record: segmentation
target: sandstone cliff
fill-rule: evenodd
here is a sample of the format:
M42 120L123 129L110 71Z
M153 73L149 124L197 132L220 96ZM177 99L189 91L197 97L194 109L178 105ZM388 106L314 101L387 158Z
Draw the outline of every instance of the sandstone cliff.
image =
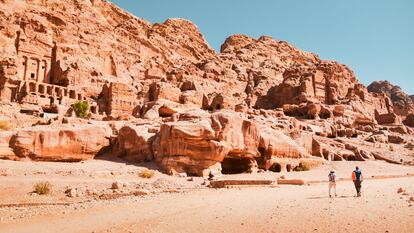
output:
M392 100L394 107L395 111L400 115L407 115L412 112L414 112L414 100L413 96L410 96L403 92L401 88L399 86L395 86L390 83L391 82L385 81L377 81L372 83L368 86L368 90L369 92L378 93L385 93Z
M355 160L380 159L400 163L412 160L407 144L412 140L412 119L413 101L398 88L384 82L371 84L369 89L362 85L349 67L334 61L323 61L315 54L302 51L286 42L263 36L257 39L242 35L233 35L225 40L218 54L212 49L194 24L184 19L169 19L162 23L152 24L131 14L104 0L30 0L26 1L0 0L0 98L2 102L1 117L9 121L16 130L0 134L0 155L4 158L60 161L90 159L111 142L112 155L134 162L154 160L168 173L185 172L201 175L213 171L225 170L229 172L263 169L270 170L290 170L312 156L327 160ZM106 128L113 125L111 133L97 130L96 138L88 139L91 133L70 128L69 137L61 120L40 120L42 124L56 124L59 128L52 132L47 128L19 129L39 122L39 116L57 115L57 119L73 119L73 102L86 101L90 104L89 123ZM388 142L402 147L400 153L377 150L375 146L388 147ZM84 147L76 148L76 141L86 143ZM52 154L61 151L69 151L67 155ZM127 126L114 127L119 121ZM373 143L370 147L365 146L365 142Z

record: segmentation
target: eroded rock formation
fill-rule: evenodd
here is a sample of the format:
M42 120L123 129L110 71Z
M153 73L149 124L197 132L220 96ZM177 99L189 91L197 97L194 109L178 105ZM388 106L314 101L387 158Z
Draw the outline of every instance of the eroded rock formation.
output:
M183 172L200 175L213 171L237 172L261 169L274 170L291 170L303 160L313 156L327 160L363 160L379 158L395 162L410 160L409 151L404 145L412 140L412 99L397 87L385 82L373 83L368 89L358 81L351 69L337 62L321 60L316 54L302 51L284 41L279 41L266 36L256 39L243 35L233 35L226 39L219 54L211 48L193 23L183 19L170 19L162 23L153 24L132 15L106 1L39 0L21 1L2 0L0 4L0 98L3 106L1 112L16 130L0 133L0 154L1 158L61 161L74 161L93 158L99 150L111 143L113 155L134 162L140 162L155 159L165 171L172 173ZM87 126L79 122L79 128L67 125L73 121L71 104L85 100L90 106L88 118L96 120L89 123L97 126ZM375 147L388 147L387 143L399 143L404 158L397 159L397 153L389 153ZM53 129L43 126L19 129L22 124L18 119L39 125L55 125ZM106 128L115 125L117 120L129 121L121 127L113 127L108 134ZM65 114L66 122L52 120ZM368 150L363 143L372 143Z
M289 137L278 131L271 129L262 128L251 121L240 116L236 113L231 111L221 111L211 114L199 114L196 112L191 112L178 116L178 121L164 124L161 127L155 155L156 159L168 173L174 173L187 172L199 175L203 175L211 169L217 169L221 165L225 172L231 173L237 171L242 172L252 170L259 168L269 169L278 158L292 158L297 159L311 157L305 150ZM185 120L191 115L192 121Z
M4 159L21 160L50 161L79 161L92 159L103 149L109 146L109 138L111 135L111 130L109 127L94 125L84 125L73 127L60 127L38 126L0 134L0 157Z
M383 93L387 95L392 101L394 106L394 109L397 114L405 116L409 114L410 113L414 112L414 103L413 96L410 96L403 92L401 88L397 86L392 85L389 81L377 81L372 83L368 86L368 90L371 92L376 93Z

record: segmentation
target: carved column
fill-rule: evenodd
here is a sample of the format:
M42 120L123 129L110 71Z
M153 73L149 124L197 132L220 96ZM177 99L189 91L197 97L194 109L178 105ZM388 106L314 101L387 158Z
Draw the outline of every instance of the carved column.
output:
M42 82L48 83L47 76L47 64L46 60L42 60L41 63L41 77L40 77Z
M23 80L26 81L27 79L27 72L28 64L29 60L28 62L28 57L24 56L23 58L24 60L23 75Z
M36 72L36 77L35 75L36 79L36 83L37 82L41 81L39 80L40 78L40 60L38 59L36 59L36 65L37 63Z

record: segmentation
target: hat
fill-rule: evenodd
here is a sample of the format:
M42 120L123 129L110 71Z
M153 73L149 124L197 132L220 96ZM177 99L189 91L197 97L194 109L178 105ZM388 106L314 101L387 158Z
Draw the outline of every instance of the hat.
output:
M330 172L330 173L334 173L335 171L333 168Z

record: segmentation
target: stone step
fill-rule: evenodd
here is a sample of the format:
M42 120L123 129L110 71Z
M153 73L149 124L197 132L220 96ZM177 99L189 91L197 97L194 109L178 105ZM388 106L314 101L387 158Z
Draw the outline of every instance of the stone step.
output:
M235 187L258 186L262 187L263 186L269 186L274 185L274 181L272 180L216 180L210 182L210 187L213 188L222 188Z

